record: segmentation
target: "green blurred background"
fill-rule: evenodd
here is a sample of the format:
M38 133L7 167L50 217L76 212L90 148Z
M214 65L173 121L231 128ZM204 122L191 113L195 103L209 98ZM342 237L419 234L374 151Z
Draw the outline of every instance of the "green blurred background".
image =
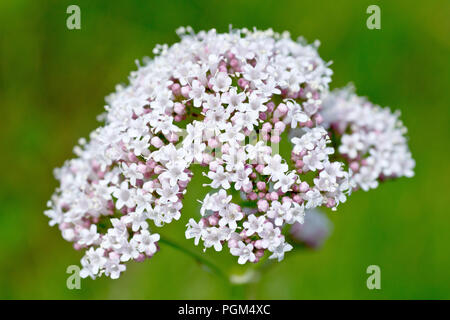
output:
M0 97L1 111L0 140L0 299L126 299L209 299L238 297L280 299L383 299L450 298L450 213L448 208L450 172L449 162L450 40L450 1L300 1L296 0L156 1L45 1L6 0L0 2ZM102 112L105 96L114 90L115 83L126 82L130 71L135 69L135 60L150 54L157 43L173 43L178 40L174 30L181 25L191 25L195 30L215 28L222 32L227 31L229 23L237 27L273 28L277 31L289 30L294 38L303 34L309 41L321 40L320 54L326 60L333 60L333 89L354 81L360 95L368 96L375 103L401 110L404 122L409 129L410 147L417 162L415 177L387 183L370 192L357 192L330 217L335 225L334 232L322 250L290 253L287 259L269 269L257 283L233 292L219 279L205 271L189 257L162 244L162 250L152 259L143 263L131 263L120 279L83 280L81 290L66 289L66 266L78 263L82 255L62 239L57 228L50 228L43 213L46 204L57 184L51 171L73 155L72 150L78 139L97 127L96 115ZM199 215L196 200L202 193L198 179L190 185L181 220L165 228L163 234L197 252L202 251L184 238L184 226L190 216ZM66 25L66 9L69 4L78 4L81 9L81 30L67 30ZM381 266L381 290L368 291L366 267L373 264ZM381 6L381 30L368 30L366 9L371 3ZM206 256L228 271L235 265L236 258L210 251Z

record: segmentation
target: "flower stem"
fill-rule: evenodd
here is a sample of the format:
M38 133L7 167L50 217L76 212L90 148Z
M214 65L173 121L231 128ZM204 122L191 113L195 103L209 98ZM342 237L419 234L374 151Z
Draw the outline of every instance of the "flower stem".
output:
M200 255L185 248L179 244L173 241L166 238L161 237L159 241L160 244L164 244L169 246L189 256L202 266L208 271L215 275L229 284L229 277L217 266Z

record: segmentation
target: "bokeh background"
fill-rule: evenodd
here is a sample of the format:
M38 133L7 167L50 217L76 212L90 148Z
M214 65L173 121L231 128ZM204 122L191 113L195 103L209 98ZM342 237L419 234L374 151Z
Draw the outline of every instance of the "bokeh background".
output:
M450 168L449 164L450 38L450 1L350 1L248 0L124 1L120 3L110 1L64 0L44 1L9 0L0 2L0 151L0 299L209 299L238 297L280 299L450 299L450 221L449 202ZM178 40L174 30L181 25L191 25L195 30L215 28L222 32L227 31L229 24L238 27L272 28L277 31L289 30L293 37L303 35L310 41L321 39L320 55L326 60L333 60L333 89L353 81L359 94L367 96L375 103L401 110L404 123L409 129L410 147L417 164L415 178L389 182L370 192L357 192L335 213L328 213L334 224L334 233L321 250L290 253L285 261L269 268L257 283L233 289L185 255L163 244L154 259L141 263L131 263L120 279L83 280L79 291L66 288L66 266L78 263L82 255L62 239L57 228L50 228L43 212L47 201L57 185L51 171L73 155L72 150L79 137L85 137L97 126L96 115L102 112L106 95L113 91L116 83L126 83L129 72L135 69L135 60L152 54L152 48L159 43L171 44ZM190 185L182 218L161 231L166 236L198 253L202 250L184 238L185 224L190 216L198 215L197 199L202 193L200 177ZM66 25L66 7L75 3L81 7L81 30L67 30ZM366 9L371 3L381 6L381 30L368 30ZM381 290L368 290L366 268L373 263L381 267ZM206 256L228 272L237 264L228 254L209 252Z

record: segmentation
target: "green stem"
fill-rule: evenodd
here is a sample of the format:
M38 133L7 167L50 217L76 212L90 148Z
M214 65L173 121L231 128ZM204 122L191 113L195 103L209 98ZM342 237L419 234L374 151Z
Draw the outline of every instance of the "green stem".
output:
M218 267L200 255L187 249L173 241L166 238L161 237L159 241L157 241L161 244L165 244L189 256L195 260L198 263L204 267L213 274L217 276L228 284L229 282L229 277Z

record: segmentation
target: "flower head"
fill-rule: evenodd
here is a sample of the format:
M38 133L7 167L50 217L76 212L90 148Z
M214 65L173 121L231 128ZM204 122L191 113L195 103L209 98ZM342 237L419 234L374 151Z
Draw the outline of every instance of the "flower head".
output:
M52 197L46 212L52 226L58 224L65 239L74 243L76 249L87 249L81 261L83 276L95 277L105 275L115 279L126 269L125 262L153 257L158 250L159 234L150 231L180 218L183 197L192 178L192 165L203 166L210 190L203 200L199 220L189 219L185 237L217 251L228 248L231 254L238 257L238 263L257 262L266 254L272 259L282 260L292 248L283 235L284 226L305 222L305 210L325 206L335 210L355 188L370 189L386 178L412 176L414 164L406 144L405 131L398 121L398 115L377 107L347 91L327 92L332 72L317 53L317 46L291 40L288 33L279 34L272 31L231 30L221 35L214 30L195 33L182 27L179 31L181 41L171 46L164 45L154 48L155 57L131 73L129 86L118 86L116 92L108 96L104 124L91 133L89 142L83 140L74 150L77 157L55 171L60 186ZM282 156L275 148L287 131L291 131L292 153Z

